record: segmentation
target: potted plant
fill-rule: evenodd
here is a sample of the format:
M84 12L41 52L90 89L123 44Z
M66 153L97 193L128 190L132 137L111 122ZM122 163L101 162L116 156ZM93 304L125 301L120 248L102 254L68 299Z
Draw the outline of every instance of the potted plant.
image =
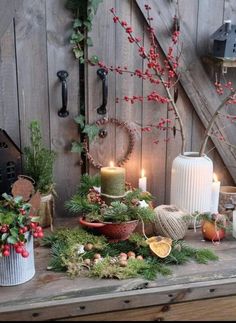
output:
M118 200L114 201L108 206L102 198L100 191L100 175L90 176L86 174L81 176L81 184L77 192L70 200L66 202L66 208L72 212L80 215L80 224L85 227L94 229L107 237L111 241L115 241L126 240L136 227L139 221L145 222L149 221L153 221L155 217L155 213L150 204L152 197L150 193L146 192L142 192L138 189L128 189L127 185L126 195Z
M43 233L42 228L38 223L39 217L30 217L31 204L24 202L23 197L19 196L14 197L5 193L2 196L4 200L0 200L0 286L6 286L15 285L23 283L29 280L34 276L35 272L33 242L33 238L43 238Z
M30 127L29 127L31 135L30 139L31 141L31 145L24 148L23 163L24 174L28 176L34 180L35 189L40 192L41 196L41 203L39 211L40 223L43 227L46 227L52 225L52 220L54 216L54 204L55 188L53 176L53 168L56 156L55 152L45 147L42 142L41 129L38 121L34 120L30 123Z

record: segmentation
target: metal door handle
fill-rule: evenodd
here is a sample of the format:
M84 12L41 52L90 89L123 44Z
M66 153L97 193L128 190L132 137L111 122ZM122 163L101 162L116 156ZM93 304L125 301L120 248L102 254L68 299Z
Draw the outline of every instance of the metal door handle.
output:
M67 109L67 97L68 99L67 90L67 83L66 79L68 76L69 75L67 71L62 70L57 72L57 75L62 84L62 107L58 112L58 116L61 117L67 117L69 115L69 111Z
M102 68L97 70L97 75L99 76L102 81L103 86L102 90L103 94L103 98L102 105L97 109L97 113L100 114L106 114L107 112L106 108L108 96L108 92L107 75L107 71L104 69Z

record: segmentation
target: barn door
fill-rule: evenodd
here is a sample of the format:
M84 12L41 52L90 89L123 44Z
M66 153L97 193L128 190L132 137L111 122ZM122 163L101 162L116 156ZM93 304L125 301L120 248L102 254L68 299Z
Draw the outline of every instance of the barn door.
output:
M79 157L70 152L71 141L78 139L77 128L73 119L78 113L78 88L79 80L78 65L71 52L71 48L69 43L70 29L72 18L69 11L65 7L65 1L51 0L0 0L0 7L1 18L0 23L0 127L4 129L21 149L28 145L30 139L28 126L32 119L38 120L41 125L44 143L58 154L55 167L55 176L56 190L58 194L57 203L57 216L64 216L64 201L72 195L79 181L80 173L80 168L77 162ZM58 70L65 70L70 74L67 79L69 116L65 118L60 118L57 111L62 107L61 85L57 75Z

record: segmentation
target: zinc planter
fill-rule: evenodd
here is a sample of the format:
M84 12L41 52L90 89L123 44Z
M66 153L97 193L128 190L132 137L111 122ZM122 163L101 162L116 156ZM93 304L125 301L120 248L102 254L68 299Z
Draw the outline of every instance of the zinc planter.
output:
M170 204L175 205L179 208L192 214L196 211L201 212L210 212L211 208L211 193L212 189L213 169L213 164L211 159L205 155L200 157L197 152L187 152L183 155L180 155L175 158L172 165L171 176L171 187Z
M10 247L10 255L5 257L0 257L0 286L12 286L21 284L26 282L33 278L35 274L34 250L33 247L33 237L31 234L26 236L28 240L25 246L26 250L29 252L29 256L26 258L22 257L21 254L16 253L13 246Z

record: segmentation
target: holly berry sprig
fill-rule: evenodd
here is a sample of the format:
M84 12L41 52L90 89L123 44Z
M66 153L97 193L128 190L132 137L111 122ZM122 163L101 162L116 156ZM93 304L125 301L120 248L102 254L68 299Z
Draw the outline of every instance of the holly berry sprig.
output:
M0 202L0 256L8 257L13 252L20 253L22 257L26 258L29 256L29 252L26 249L27 238L26 233L28 232L32 234L34 238L42 238L44 234L41 226L39 225L38 218L30 216L31 205L24 202L22 197L18 196L13 198L11 195L3 194L4 200Z

